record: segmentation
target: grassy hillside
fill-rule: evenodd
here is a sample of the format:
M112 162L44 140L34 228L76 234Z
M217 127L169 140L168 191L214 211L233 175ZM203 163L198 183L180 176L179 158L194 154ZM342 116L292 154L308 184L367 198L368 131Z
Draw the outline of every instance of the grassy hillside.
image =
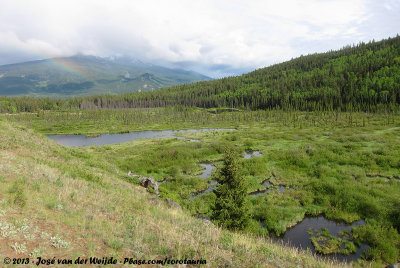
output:
M1 259L5 257L51 257L76 258L80 256L112 256L120 258L129 257L140 259L205 259L211 267L230 265L234 267L291 267L295 266L316 267L337 266L337 264L319 260L307 253L284 247L261 238L220 229L211 224L192 217L180 209L168 207L166 203L158 199L141 188L125 181L126 177L112 164L99 157L78 149L64 148L26 128L0 120L0 224L2 229L0 253Z
M74 57L49 59L9 65L0 66L0 95L6 95L10 96L21 95L63 97L80 95L111 94L153 90L168 86L210 79L197 73L180 70L174 70L157 66L134 62L126 61L122 63L101 58L86 56L72 56Z

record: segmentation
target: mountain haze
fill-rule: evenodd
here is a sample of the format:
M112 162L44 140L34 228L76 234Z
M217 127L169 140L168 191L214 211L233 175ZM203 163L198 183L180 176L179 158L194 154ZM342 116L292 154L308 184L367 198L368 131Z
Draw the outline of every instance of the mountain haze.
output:
M107 59L98 57L77 55L77 56L49 59L6 65L0 66L0 95L16 96L21 95L44 96L56 96L60 97L84 95L125 93L130 92L155 90L164 87L210 79L210 78L195 72L174 69L170 69L159 66L148 64L135 60L121 58L115 59Z

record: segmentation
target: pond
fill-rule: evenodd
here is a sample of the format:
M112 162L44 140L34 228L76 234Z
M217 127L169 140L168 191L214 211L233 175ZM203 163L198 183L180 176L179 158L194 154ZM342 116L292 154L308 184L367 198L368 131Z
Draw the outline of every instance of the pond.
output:
M283 236L278 238L277 239L293 247L299 248L304 250L308 248L314 253L316 253L315 249L311 241L310 236L308 232L309 228L316 229L327 228L330 234L336 236L341 232L345 230L350 230L354 227L364 225L366 223L362 220L357 221L351 224L341 223L329 220L322 216L318 217L307 217L293 227L287 230ZM355 261L360 258L362 254L369 246L365 244L361 244L357 249L356 253L347 255L337 254L321 255L327 258L333 259L337 259L338 261L347 262Z
M400 178L396 176L389 177L380 175L378 174L373 175L371 174L366 174L366 178L369 179L383 179L385 181L389 181L393 179L394 181L399 182L400 182Z
M96 137L88 137L85 135L47 135L47 137L57 142L62 145L69 147L84 146L82 147L94 145L99 146L99 145L116 144L142 139L151 139L170 138L187 139L183 137L176 136L176 134L194 132L218 131L225 130L235 130L233 129L189 129L187 130L174 130L152 131L142 131L126 133L118 134L101 134ZM199 140L188 139L187 140L195 142Z
M244 154L244 158L247 159L251 159L249 158L261 156L263 155L258 151L252 151L250 152L245 152Z
M277 188L281 194L284 190L285 192L286 187L282 185L273 186L270 182L268 177L267 179L261 182L260 185L264 187L262 188L257 190L249 193L248 194L252 196L256 197L260 196L265 195L270 191ZM275 177L273 174L271 177Z

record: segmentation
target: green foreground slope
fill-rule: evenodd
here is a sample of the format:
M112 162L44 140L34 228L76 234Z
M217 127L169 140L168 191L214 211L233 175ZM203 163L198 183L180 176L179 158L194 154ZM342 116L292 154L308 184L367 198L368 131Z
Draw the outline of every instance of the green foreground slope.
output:
M82 256L112 256L121 258L128 257L140 259L206 259L209 266L223 266L227 264L238 267L270 266L275 267L291 267L295 266L314 267L337 266L337 264L316 259L308 253L301 252L252 236L223 230L211 224L192 217L180 209L170 207L141 188L121 180L123 176L116 167L100 158L79 150L63 147L26 128L0 120L0 222L2 229L0 243L0 257L52 257L75 258Z

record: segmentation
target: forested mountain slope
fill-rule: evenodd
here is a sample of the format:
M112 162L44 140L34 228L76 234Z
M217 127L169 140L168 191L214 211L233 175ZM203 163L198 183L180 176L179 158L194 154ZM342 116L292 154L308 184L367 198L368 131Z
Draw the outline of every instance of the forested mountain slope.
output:
M281 108L291 107L303 110L328 109L357 110L374 110L381 104L398 104L400 100L400 36L378 42L362 43L356 46L349 46L340 50L304 56L279 64L257 70L241 76L224 78L218 80L188 84L172 87L155 92L148 92L140 94L124 95L103 99L99 106L105 106L116 102L134 107L139 106L191 105L202 107L247 107L252 109ZM95 101L99 97L92 97L84 101Z

